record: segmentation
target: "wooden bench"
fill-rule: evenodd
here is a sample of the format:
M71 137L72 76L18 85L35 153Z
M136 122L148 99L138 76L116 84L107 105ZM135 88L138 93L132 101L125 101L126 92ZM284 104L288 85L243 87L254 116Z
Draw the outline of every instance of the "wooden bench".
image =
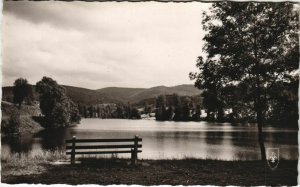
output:
M107 154L118 154L131 153L131 158L132 164L136 164L137 162L138 157L138 153L142 152L142 150L137 148L142 148L142 144L139 144L139 142L142 142L142 138L140 138L136 135L134 138L128 139L76 139L76 136L73 136L73 138L68 140L66 140L66 153L67 155L71 155L71 164L75 164L75 155L83 155L90 154L88 155ZM108 143L110 144L102 144L104 143ZM123 143L125 142L126 144ZM86 144L91 144L89 145Z

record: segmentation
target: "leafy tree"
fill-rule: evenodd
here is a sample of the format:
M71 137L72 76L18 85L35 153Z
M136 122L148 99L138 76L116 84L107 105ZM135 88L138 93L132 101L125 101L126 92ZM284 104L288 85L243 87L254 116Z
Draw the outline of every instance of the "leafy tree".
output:
M254 111L258 129L258 136L261 152L261 157L264 161L266 158L264 143L264 137L262 129L266 114L270 107L269 101L272 90L276 84L281 83L290 84L294 78L298 76L296 72L298 68L299 54L298 26L299 22L299 13L294 4L287 2L278 3L246 2L218 2L213 4L210 13L204 13L203 18L203 28L207 33L203 39L206 43L203 49L208 55L206 59L199 57L197 65L200 71L199 73L191 73L190 78L196 80L195 85L200 88L210 90L216 89L224 97L222 90L228 86L239 88L241 95L239 99L240 103L245 103L250 110ZM218 68L212 74L206 73L212 69L211 66ZM212 89L208 86L212 84Z
M118 118L122 118L121 119L125 118L124 110L123 106L119 105L117 105L116 112L115 110L116 116L114 117Z
M69 111L71 116L70 117L71 124L72 123L79 123L81 119L81 116L79 110L79 106L69 98L68 100L69 104L69 108L70 106Z
M211 60L207 63L204 63L203 58L204 57L199 57L197 60L197 67L201 70L201 74L196 75L198 76L195 85L197 87L204 90L202 94L203 98L203 104L206 109L207 109L207 113L206 120L209 121L214 121L215 119L215 113L217 113L217 118L219 121L222 120L223 116L223 111L224 103L222 95L222 89L223 83L221 71L220 61L215 60ZM192 73L191 76L193 75Z
M151 112L151 107L149 107L147 102L145 102L144 105L144 113L147 114Z
M298 92L299 78L296 77L294 80L292 80L290 84L284 83L277 83L272 90L273 91L270 95L270 104L271 102L269 109L266 113L267 119L267 121L275 124L276 125L285 124L289 126L290 127L297 128L298 126L298 117L299 119L298 110Z
M181 120L184 121L189 121L190 119L190 108L189 104L191 101L187 98L186 97L183 101L182 114L182 116Z
M194 112L192 116L192 119L195 121L200 121L201 109L201 105L199 104L197 104L195 108Z
M141 119L141 117L138 110L136 108L132 108L131 112L130 113L130 119Z
M93 106L91 104L88 108L88 117L91 118L93 117Z
M164 120L164 114L166 110L166 100L165 96L161 95L157 97L156 100L156 110L155 114L156 120Z
M99 106L97 106L97 113L99 119L101 116L101 111Z
M83 108L83 114L84 118L87 118L88 117L88 113L86 105L84 105Z
M172 97L173 97L174 111L174 118L173 116L174 121L181 121L182 117L182 106L180 98L177 94L173 94Z
M203 105L207 110L206 114L207 112L206 120L209 121L214 121L215 119L215 112L218 107L217 102L217 93L211 90L207 89L208 90L204 90L202 94L203 98Z
M80 103L78 103L78 107L79 113L82 117L84 112L83 109L83 105Z
M31 103L32 99L33 101L33 96L32 87L33 86L29 85L27 80L23 78L19 78L15 80L13 88L13 99L14 103L18 104L19 110L21 107L22 102L26 99L28 103Z
M36 90L40 95L40 108L44 117L44 121L43 125L48 128L54 128L67 126L73 123L77 123L80 121L80 117L78 107L70 98L66 96L65 88L57 84L57 82L52 79L48 77L43 77L41 81L37 82L36 86Z
M132 108L130 103L128 101L127 106L124 107L125 114L125 118L128 119L130 119L131 113Z
M169 106L165 113L165 119L168 120L173 120L173 116L174 112L173 111L173 107L171 106Z

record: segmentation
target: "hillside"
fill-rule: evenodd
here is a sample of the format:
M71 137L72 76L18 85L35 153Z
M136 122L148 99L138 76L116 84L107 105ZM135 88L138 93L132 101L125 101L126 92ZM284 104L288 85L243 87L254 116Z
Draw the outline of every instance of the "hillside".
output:
M120 101L126 102L130 100L128 99L134 97L134 95L143 91L147 89L143 88L134 88L116 87L108 87L96 90L99 93L103 94L108 95Z
M101 93L97 92L97 91L84 88L70 86L62 85L66 88L66 92L69 97L74 101L78 103L90 104L99 103L116 103L121 101L115 99L107 94L108 95ZM13 97L12 88L13 87L10 86L6 87L2 87L2 100L4 101L13 102ZM33 86L33 92L35 100L38 100L38 94L35 90L35 86Z
M149 99L154 98L160 95L165 95L176 94L180 96L194 96L198 95L202 92L192 85L180 85L171 87L161 86L154 87L150 88L130 88L114 87L110 87L94 90L83 88L63 85L66 89L67 95L74 101L78 103L87 104L87 105L99 103L118 103L122 102L125 103L129 102L133 104L145 100ZM12 102L13 95L12 94L12 87L2 87L2 100ZM34 92L34 96L37 101L38 99L38 93Z
M84 88L69 86L64 85L64 86L66 89L67 94L71 99L77 103L89 104L102 103L118 103L122 101L118 99L112 95L104 93L98 92L94 90Z
M42 113L37 105L24 105L24 103L21 107L20 111L20 115L23 116L38 116ZM1 105L2 118L8 118L16 108L16 106L13 106L15 105L9 102L3 101L2 100Z
M17 110L20 112L20 125L18 129L21 134L28 133L34 133L39 131L43 129L43 127L37 122L33 119L35 117L40 115L41 113L40 109L39 109L38 105L22 105L21 109L19 111L12 103L4 101L2 101L1 104L2 119L1 120L1 132L5 132L5 131L9 126L9 119L12 114Z
M190 85L184 84L186 85L180 85L171 87L161 86L154 87L146 89L144 88L124 88L112 87L100 89L96 90L100 93L106 94L112 96L116 99L121 101L126 102L136 103L146 99L153 98L154 98L160 95L167 95L174 94L174 93L180 96L193 96L201 94L201 91L193 86L194 85Z

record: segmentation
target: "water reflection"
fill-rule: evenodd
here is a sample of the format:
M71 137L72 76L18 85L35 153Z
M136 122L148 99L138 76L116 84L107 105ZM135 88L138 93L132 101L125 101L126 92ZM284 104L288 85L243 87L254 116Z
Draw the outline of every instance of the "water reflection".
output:
M28 152L32 150L32 148L33 140L32 135L22 135L24 136L10 137L6 136L1 138L2 145L5 144L9 145L10 151L11 152L13 153L18 152Z
M66 140L69 136L68 137L69 130L66 128L58 128L60 129L43 130L34 135L34 138L40 140L40 142L42 149L49 150L62 149L64 146L65 138Z
M43 130L36 134L19 137L2 137L2 153L35 151L41 149L47 150L60 149L64 149L65 145L65 140L75 136L78 138L124 138L133 137L137 134L143 138L143 151L140 155L140 158L153 159L182 158L186 157L207 158L227 160L237 159L242 160L251 160L260 158L260 151L257 139L256 125L247 127L241 126L232 126L228 124L221 124L202 122L159 122L148 120L143 121L139 120L112 120L84 119L80 125L74 127L51 130ZM280 157L286 159L298 159L297 131L285 129L267 128L265 135L266 147L276 147L280 148Z
M220 144L221 141L222 143L224 132L220 131L208 131L206 132L205 133L205 140L207 144Z

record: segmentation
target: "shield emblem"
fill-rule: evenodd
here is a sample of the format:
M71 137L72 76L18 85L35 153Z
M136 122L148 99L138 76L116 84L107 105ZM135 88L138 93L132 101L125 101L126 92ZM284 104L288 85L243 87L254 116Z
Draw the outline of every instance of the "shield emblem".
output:
M272 170L276 169L279 163L279 148L267 148L266 150L267 162L271 170L272 168Z

